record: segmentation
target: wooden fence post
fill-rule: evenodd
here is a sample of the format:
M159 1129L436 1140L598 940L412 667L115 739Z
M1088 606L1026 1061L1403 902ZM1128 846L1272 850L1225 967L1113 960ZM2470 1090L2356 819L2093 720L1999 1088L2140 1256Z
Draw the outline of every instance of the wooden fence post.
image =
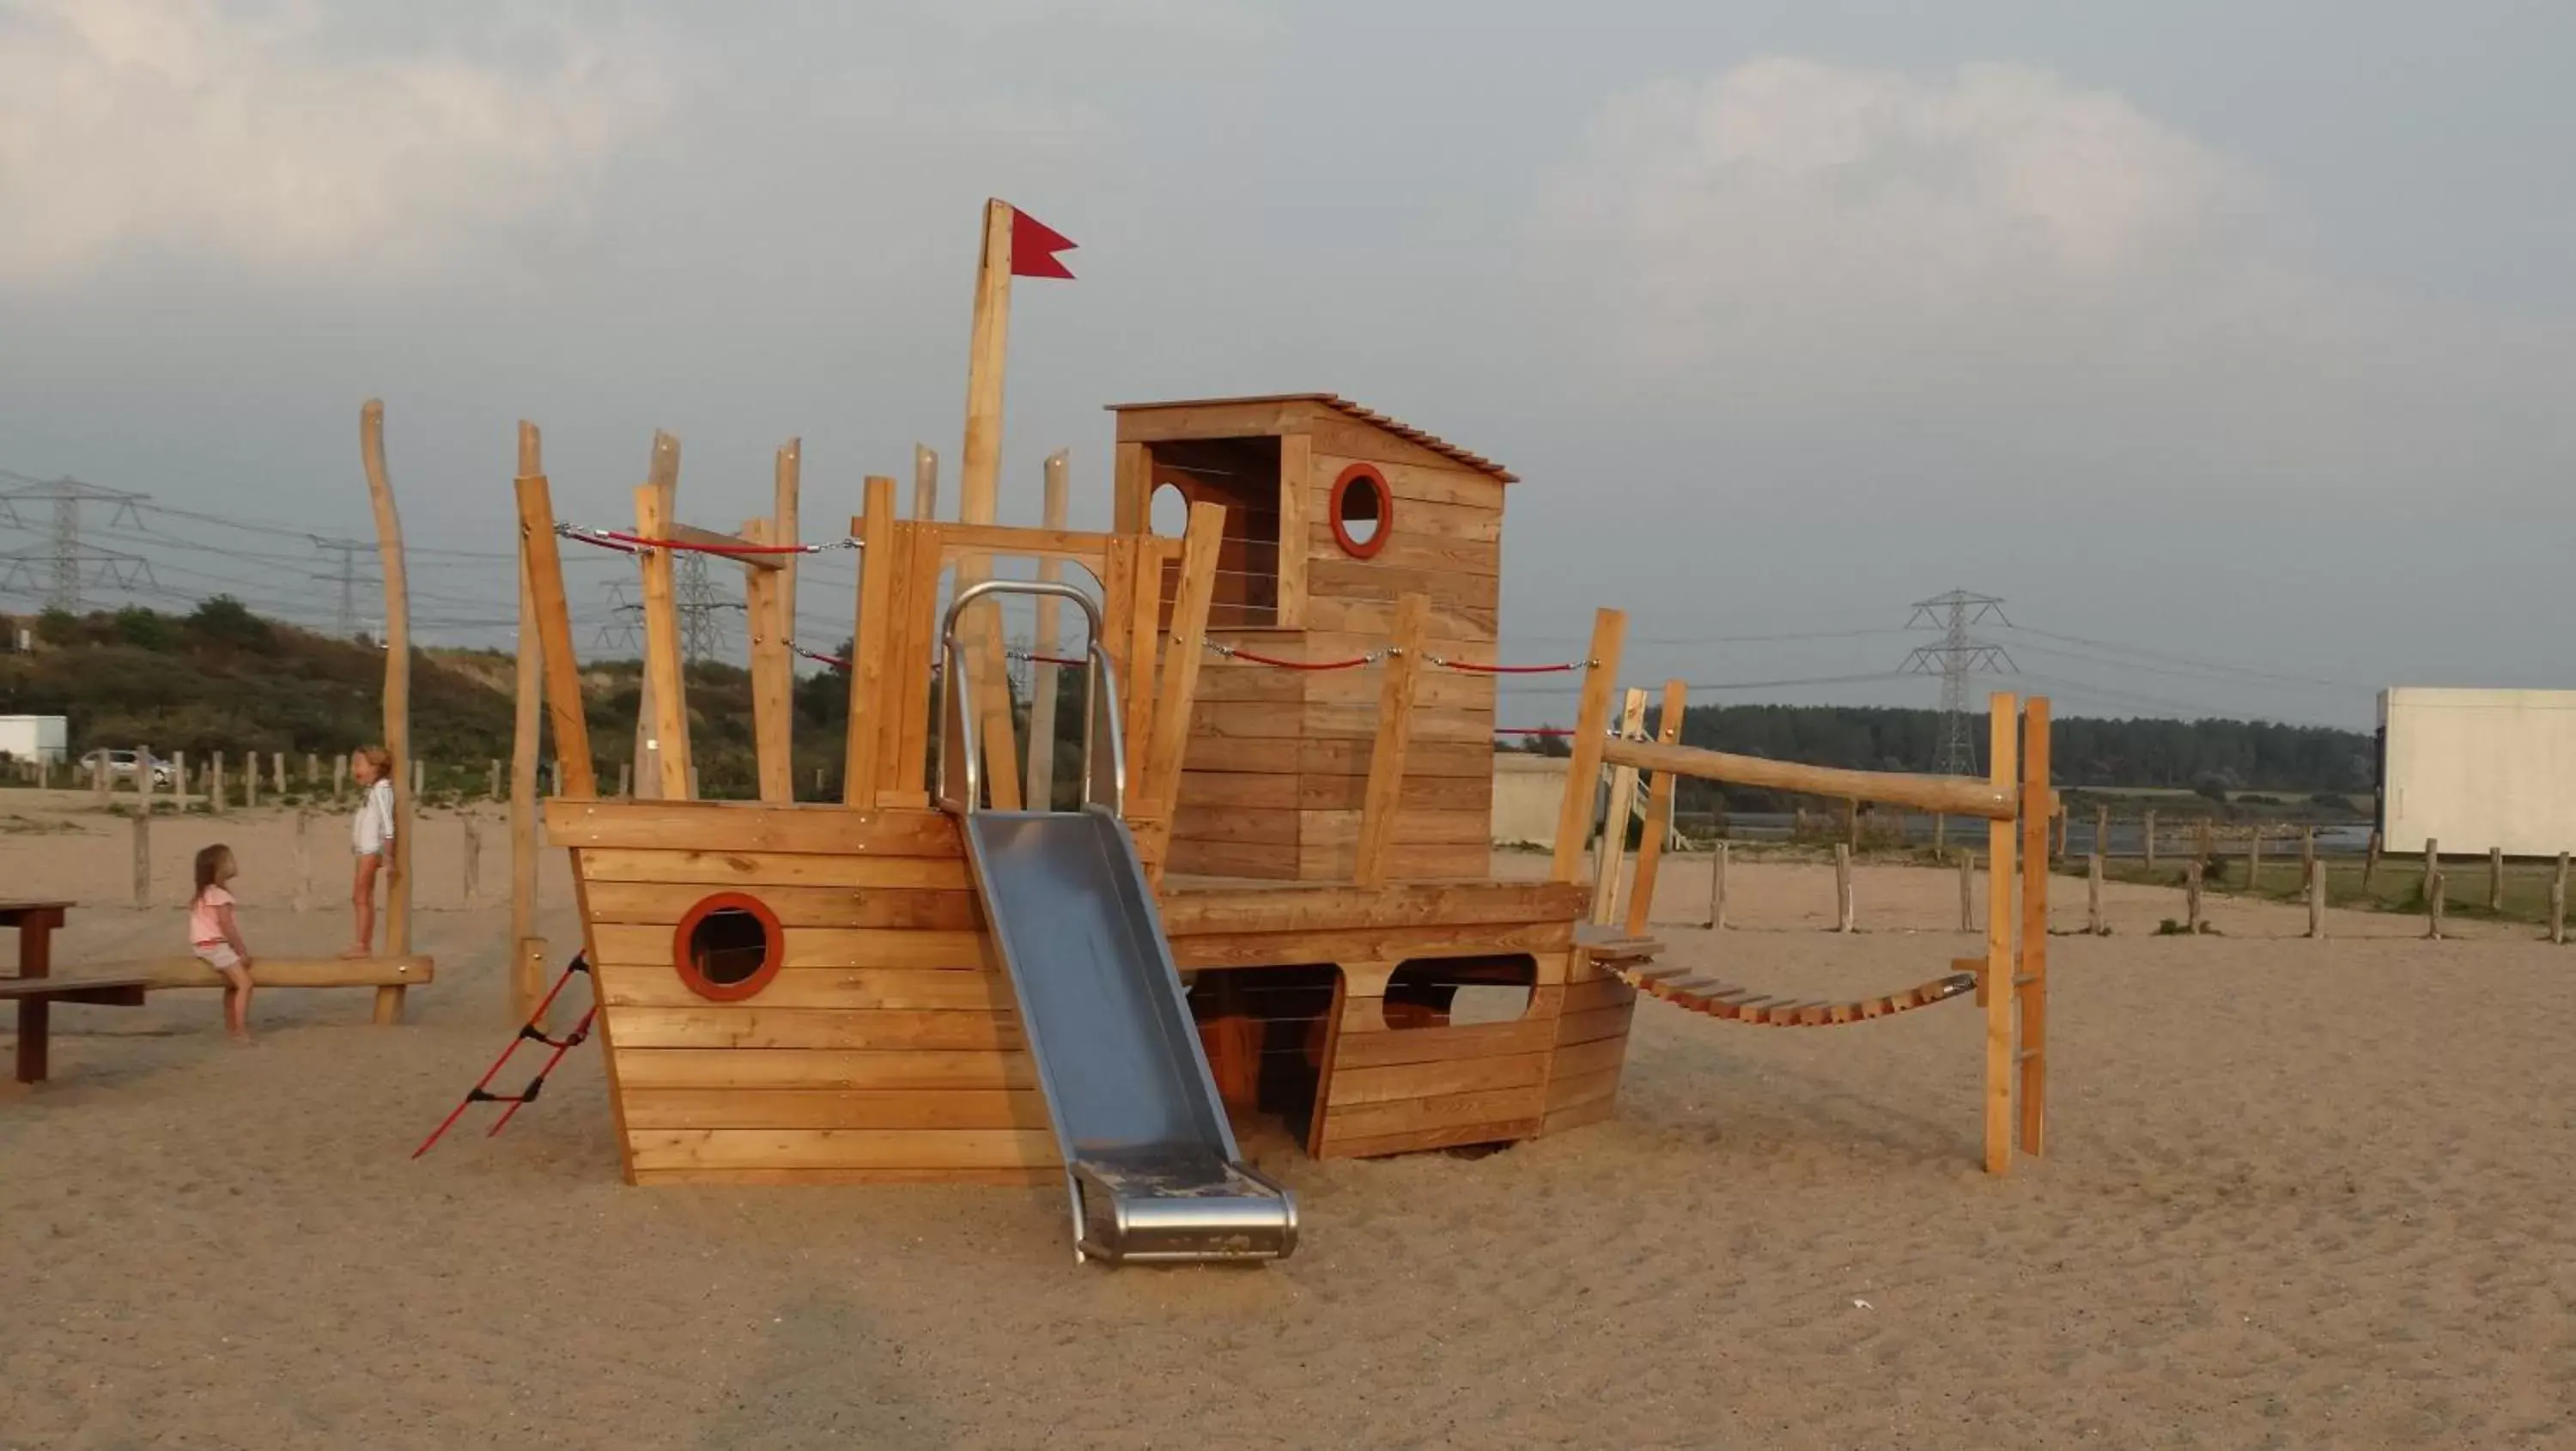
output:
M462 837L462 891L464 904L470 908L479 896L479 860L481 843L479 822L470 809L460 814Z
M2487 907L2490 912L2501 913L2504 903L2504 854L2499 846L2490 848L2488 882Z
M1713 931L1725 930L1726 925L1727 876L1731 844L1723 838L1714 843L1709 927Z
M2157 850L2156 811L2148 810L2143 813L2143 850L2144 870L2152 876L2157 866Z
M2096 808L2093 837L2093 851L2096 856L2107 856L2108 850L2109 806L2101 805Z
M313 867L311 848L311 827L314 813L310 806L300 806L296 812L295 855L297 872L294 910L300 914L309 911L312 904Z
M2439 861L2438 838L2427 838L2423 853L2423 862L2420 894L2429 899L2435 895L2435 887L2439 879Z
M273 778L273 791L281 800L288 794L288 757L285 751L272 752Z
M1957 858L1960 896L1960 931L1973 933L1977 930L1974 912L1974 883L1975 855L1972 849L1963 849Z
M2088 913L2088 934L2098 936L2107 935L2103 914L2103 889L2105 870L2105 857L2100 845L2101 838L2097 835L2095 849L2088 858L2087 895Z
M2325 935L2326 884L2324 872L2319 862L2310 856L2303 868L2304 886L2308 909L2308 937L2322 939Z
M209 814L224 815L225 807L224 755L221 751L210 753L204 783Z
M133 889L134 906L139 909L150 907L151 854L149 837L150 813L145 811L137 813L132 823Z
M2382 854L2382 839L2378 830L2374 829L2368 836L2361 886L2364 897L2370 896L2374 876Z
M425 761L415 756L411 763L411 794L416 801L425 791Z
M1836 843L1834 857L1836 888L1837 932L1850 933L1855 930L1855 915L1851 849L1848 843Z
M343 753L334 758L332 774L332 799L335 806L345 804L345 793L348 769L348 755Z
M256 809L260 782L259 753L254 751L246 754L246 766L243 779L245 809Z
M2184 882L2186 902L2186 930L2196 935L2203 931L2203 884L2204 860L2195 858L2186 863L2184 870Z
M2550 942L2563 945L2565 912L2569 874L2569 853L2563 852L2558 855L2556 871L2550 891Z
M502 763L497 757L488 760L486 800L502 800Z
M186 751L175 751L172 758L173 774L172 805L174 810L184 812L186 805L185 799L189 784L189 776Z
M1933 822L1932 845L1936 858L1946 854L1946 814L1935 812Z
M2258 824L2253 830L2249 845L2247 880L2246 887L2248 895L2259 895L2262 841L2262 829Z
M97 804L103 808L108 804L112 787L112 778L103 748L91 760L92 785L97 799Z
M2438 868L2429 875L2425 888L2428 923L2428 937L2439 941L2442 937L2446 891L2444 879Z
M147 744L136 748L135 778L139 812L148 815L152 808L153 786L152 758Z

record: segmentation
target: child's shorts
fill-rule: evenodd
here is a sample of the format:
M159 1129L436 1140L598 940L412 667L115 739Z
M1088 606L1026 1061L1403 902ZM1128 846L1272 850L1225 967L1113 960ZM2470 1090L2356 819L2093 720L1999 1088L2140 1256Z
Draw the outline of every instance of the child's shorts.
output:
M210 944L197 944L193 946L194 955L220 972L227 972L241 967L241 959L229 943L218 942Z

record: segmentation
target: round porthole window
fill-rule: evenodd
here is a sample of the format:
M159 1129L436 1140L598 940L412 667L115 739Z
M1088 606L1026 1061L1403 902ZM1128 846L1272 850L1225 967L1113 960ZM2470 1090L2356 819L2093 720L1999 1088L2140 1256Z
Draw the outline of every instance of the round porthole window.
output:
M1375 556L1383 547L1391 526L1392 496L1382 472L1370 464L1356 463L1343 470L1334 483L1330 498L1330 519L1336 542L1346 554L1363 560Z
M718 893L701 900L685 914L674 933L674 966L683 983L699 996L716 1001L740 1001L755 995L770 982L783 962L783 933L775 914L756 898L740 893Z
M1175 484L1167 482L1156 487L1150 496L1148 526L1150 532L1160 537L1179 538L1186 533L1190 506L1189 500L1181 488Z

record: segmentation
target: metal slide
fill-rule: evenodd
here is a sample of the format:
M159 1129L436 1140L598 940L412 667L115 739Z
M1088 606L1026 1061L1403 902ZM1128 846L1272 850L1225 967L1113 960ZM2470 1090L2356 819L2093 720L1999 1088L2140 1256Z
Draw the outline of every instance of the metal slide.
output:
M1088 597L1066 586L991 580L960 592L942 624L945 656L941 803L959 815L974 880L1007 971L1067 1170L1077 1259L1159 1262L1278 1259L1294 1251L1298 1227L1293 1196L1243 1163L1209 1069L1134 841L1120 814L1125 774L1112 668L1099 647L1099 619ZM980 808L982 766L966 663L955 633L959 613L976 600L1002 592L1056 594L1076 601L1092 625L1083 801L1078 810L991 811Z

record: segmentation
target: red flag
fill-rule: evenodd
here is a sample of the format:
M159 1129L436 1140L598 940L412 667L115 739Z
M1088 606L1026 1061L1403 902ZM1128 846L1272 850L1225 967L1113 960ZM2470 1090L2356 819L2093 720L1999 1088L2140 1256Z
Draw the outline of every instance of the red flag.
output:
M1054 253L1074 248L1076 244L1024 212L1014 208L1012 213L1011 272L1014 276L1072 279L1074 275Z

